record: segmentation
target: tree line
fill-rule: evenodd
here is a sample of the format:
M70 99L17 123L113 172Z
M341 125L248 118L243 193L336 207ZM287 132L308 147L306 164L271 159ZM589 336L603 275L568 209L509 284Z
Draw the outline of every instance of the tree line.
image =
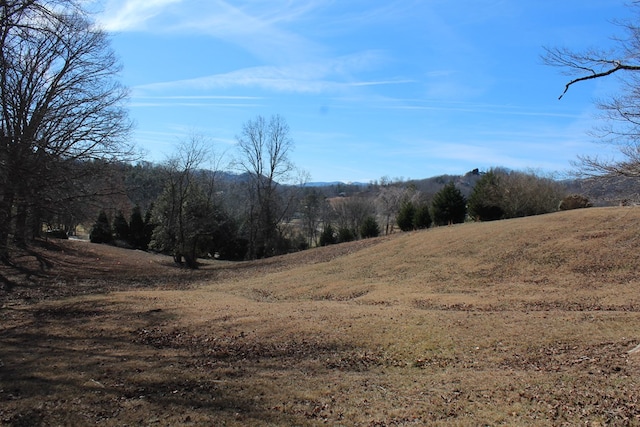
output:
M567 188L560 182L534 174L497 168L484 172L476 170L458 178L448 176L419 181L392 181L387 178L364 185L343 184L319 187L307 187L303 182L284 184L259 175L265 170L244 168L242 173L232 173L201 168L209 153L208 145L196 139L182 146L177 155L163 164L140 163L136 165L124 164L112 171L121 177L113 180L126 184L123 188L128 206L133 206L128 223L125 208L99 213L91 231L91 240L98 243L110 243L132 248L153 250L173 255L175 263L192 268L197 267L197 259L206 256L232 260L255 259L403 231L408 231L472 221L485 221L541 214L558 210L560 201L567 195ZM260 134L268 136L270 121L279 122L275 129L282 133L287 128L283 118L275 116L268 120L260 117L247 122L247 126L264 126ZM267 138L261 158L268 159L273 151ZM277 168L277 160L264 162ZM294 165L286 164L287 170L295 170Z
M197 140L186 142L176 155L159 166L140 161L128 139L131 125L125 106L128 91L117 79L120 66L106 36L76 0L5 0L0 3L0 260L10 263L12 245L23 246L46 231L66 233L99 214L106 240L109 236L134 247L146 247L172 254L177 263L193 267L202 254L215 254L233 259L261 258L315 246L391 233L397 228L408 230L472 220L491 220L538 214L555 210L564 192L559 183L533 174L496 169L473 173L473 186L442 177L438 191L422 187L422 183L384 180L353 191L327 195L327 190L305 188L306 177L288 158L293 147L288 125L282 116L258 117L245 122L237 139L236 154L230 167L236 172L232 180L215 160L207 145ZM625 34L614 38L613 48L580 52L546 47L545 62L577 76L568 82L562 95L575 84L616 74L623 83L621 92L598 104L605 116L599 135L622 154L614 160L580 156L578 169L588 177L639 176L638 83L640 40L636 16L618 24ZM589 201L573 198L564 205L587 206ZM637 13L640 2L631 2L630 7Z

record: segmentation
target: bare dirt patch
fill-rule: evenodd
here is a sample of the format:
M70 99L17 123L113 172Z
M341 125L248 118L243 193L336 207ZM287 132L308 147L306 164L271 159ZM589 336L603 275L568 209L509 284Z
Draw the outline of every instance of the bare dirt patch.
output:
M339 425L374 426L411 425L640 425L640 356L628 352L640 342L640 279L636 276L640 253L639 209L619 208L576 211L518 220L448 227L337 246L256 262L234 263L203 261L200 271L178 270L167 257L79 242L48 242L16 256L13 266L1 266L0 353L0 425Z

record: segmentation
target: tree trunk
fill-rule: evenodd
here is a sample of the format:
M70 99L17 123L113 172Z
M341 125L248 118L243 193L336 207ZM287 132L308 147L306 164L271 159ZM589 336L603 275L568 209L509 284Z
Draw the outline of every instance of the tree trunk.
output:
M178 265L182 266L183 264L182 259L183 257L181 253L175 252L174 252L173 256L174 262Z
M11 229L13 200L13 193L5 193L0 201L0 261L7 261L9 258L9 237L11 233Z
M17 245L22 247L26 246L28 209L24 203L20 203L17 207L16 217L16 221L14 237L14 241Z
M198 255L197 256L198 237L195 237L192 242L188 250L188 254L185 257L185 263L188 268L193 269L197 269L198 267L197 261Z
M197 260L195 257L187 255L184 256L185 260L185 264L188 268L193 269L197 269L198 267Z
M41 237L42 233L42 223L41 208L33 208L29 220L29 234L31 239L35 239Z

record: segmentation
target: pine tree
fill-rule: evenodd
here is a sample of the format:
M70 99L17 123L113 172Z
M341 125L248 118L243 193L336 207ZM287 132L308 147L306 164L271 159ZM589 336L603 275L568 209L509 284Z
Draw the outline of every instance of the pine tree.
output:
M502 196L500 186L500 178L493 171L489 171L482 176L475 186L469 198L468 202L469 216L475 220L482 221L488 221L497 220L503 218L505 214L502 204Z
M416 209L414 205L411 201L407 200L401 206L400 210L397 215L396 221L399 227L403 231L410 231L414 229L414 218L416 211Z
M145 214L144 223L143 248L148 249L150 242L151 242L155 226L153 219L153 215L154 203L151 203L147 210Z
M135 206L132 211L129 224L129 242L131 246L137 249L141 249L146 250L148 242L145 242L145 225L144 221L142 217L141 211L139 206Z
M361 238L370 238L379 236L380 232L380 228L376 220L373 216L367 216L363 222L360 229L360 234Z
M337 243L336 234L334 229L331 224L327 224L324 228L320 236L319 240L319 244L320 246L324 246L331 245Z
M127 242L129 241L130 230L129 225L126 220L122 211L118 211L113 221L113 235L115 239L120 241Z
M356 235L355 234L350 228L346 227L341 227L338 231L338 239L337 239L339 243L348 242L352 241L356 239Z
M113 237L111 233L111 227L107 216L105 211L101 211L98 217L91 230L90 235L90 241L93 243L110 243Z
M443 187L439 192L435 194L432 204L433 216L433 220L436 225L447 225L464 222L466 215L466 201L460 190L456 188L454 183L450 182Z
M425 229L431 226L432 221L431 216L429 210L429 204L423 203L416 207L413 219L413 225L415 229Z

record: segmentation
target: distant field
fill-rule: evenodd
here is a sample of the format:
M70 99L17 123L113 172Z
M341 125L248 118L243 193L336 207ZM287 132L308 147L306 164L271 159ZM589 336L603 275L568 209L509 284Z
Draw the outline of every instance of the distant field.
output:
M593 208L527 218L438 228L327 247L261 261L238 263L206 261L198 272L176 269L168 257L73 241L49 242L16 258L16 266L0 268L0 425L208 426L325 425L366 426L438 425L443 426L510 425L640 425L640 353L630 353L640 342L640 208Z

